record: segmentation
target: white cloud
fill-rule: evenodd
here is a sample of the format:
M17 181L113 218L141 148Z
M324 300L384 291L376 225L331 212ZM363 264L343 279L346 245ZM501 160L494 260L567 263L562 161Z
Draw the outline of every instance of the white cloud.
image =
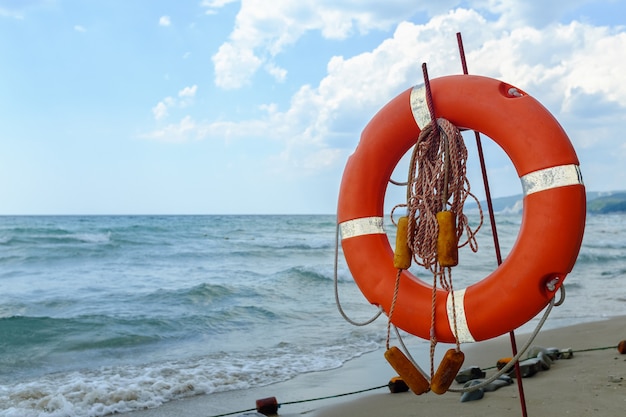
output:
M317 31L326 39L341 39L375 30L388 30L403 20L407 20L419 13L425 13L431 16L441 16L458 6L479 11L503 31L530 25L539 29L562 17L580 5L595 4L593 0L556 0L552 2L519 0L448 0L421 2L407 2L403 0L391 0L384 2L373 0L354 1L350 0L302 0L295 3L291 0L275 0L269 8L264 0L243 0L228 41L224 43L213 57L216 85L228 89L239 88L249 83L251 78L264 64L296 43L308 31ZM214 13L220 8L234 1L225 0L205 1L201 4ZM463 27L456 29L470 32L480 28ZM272 69L272 65L263 67L268 70Z
M151 140L174 143L184 143L206 139L214 139L228 142L233 139L253 139L258 138L259 133L268 128L273 124L268 120L251 120L240 122L225 121L199 122L195 121L191 116L187 115L182 118L178 123L172 123L154 130L148 133L140 135L141 138Z
M273 63L267 63L266 68L267 72L278 82L284 82L287 76L287 70L284 70L286 69L280 67Z
M483 1L470 1L470 7L474 7L484 13L498 14L500 23L504 27L517 27L529 25L540 28L558 20L569 11L574 9L584 4L598 3L598 0L552 0L548 1L524 0L487 0Z
M164 118L168 115L167 104L166 106L165 102L161 101L152 109L154 117L156 120L160 120Z
M155 120L161 120L169 116L169 110L174 107L183 108L187 107L193 103L193 99L197 92L198 86L196 85L185 87L178 92L178 98L171 97L167 97L158 103L152 110Z
M162 26L167 27L171 25L171 20L169 16L161 16L159 20L159 25Z
M80 25L75 25L74 28L75 31L83 33L86 32L86 28Z
M215 79L215 83L220 87L227 89L239 88L244 85L250 82L252 76L262 64L262 60L254 55L254 52L250 49L237 48L229 43L222 44L218 51L212 58L216 74Z
M194 97L197 91L197 85L193 85L193 86L183 88L183 89L179 91L178 96L181 97Z
M180 108L185 108L193 104L196 93L198 88L197 85L192 85L194 86L186 87L179 91L178 95L179 99L175 102L171 105L176 105Z
M364 1L360 2L329 0L302 0L296 3L291 0L274 0L271 7L267 7L267 2L260 0L242 1L230 39L222 45L213 57L216 85L225 88L238 88L249 83L251 78L262 65L292 45L308 31L319 31L323 37L330 39L343 39L356 33L365 33L377 29L389 29L399 20L407 18L425 6L409 3L403 0L391 0L386 2ZM271 71L275 68L270 65L265 68Z
M626 32L612 33L606 28L596 28L588 26L578 28L580 42L580 47L575 49L565 64L569 70L565 77L566 96L570 96L572 88L580 88L586 93L600 93L609 100L618 102L622 107L626 107L626 84L617 81L623 78L626 67L621 52L626 51ZM577 28L567 27L565 33L561 35L564 38L575 32Z
M207 138L228 140L261 138L282 142L283 150L275 155L276 169L297 167L309 172L337 167L354 148L361 130L376 111L401 91L422 81L420 64L427 61L430 77L461 73L455 33L462 31L470 72L504 80L519 87L535 97L553 112L569 134L584 165L593 166L591 149L600 146L604 149L623 149L620 126L610 120L626 121L623 116L626 105L626 85L620 82L626 66L620 54L626 49L626 33L623 28L598 27L576 21L565 24L553 23L540 28L521 23L524 19L511 26L502 25L507 16L495 16L466 9L458 9L435 16L423 25L401 20L391 37L372 50L352 57L335 56L327 64L327 75L315 86L303 85L292 97L288 108L281 110L274 104L265 105L266 117L242 121L199 122L186 130L187 140ZM236 29L213 59L216 66L216 83L223 87L235 88L249 82L253 73L262 67L280 78L283 74L270 57L260 58L254 51L265 48L270 55L278 53L298 36L280 38L272 27L267 29L268 37L257 43L253 39L259 28ZM331 28L331 17L312 22L308 27ZM493 165L493 171L505 171L504 164L510 164L505 155ZM266 11L250 22L270 21L275 11ZM256 2L244 3L241 13L251 13ZM610 153L609 158L623 161L626 155L619 151ZM168 134L181 139L180 130L170 126ZM586 174L587 182L600 182L599 178ZM279 19L281 31L290 27ZM514 4L503 0L495 3L502 6ZM366 19L361 19L363 28L369 27ZM361 24L354 20L352 29ZM306 28L309 18L302 18ZM285 5L279 2L276 9Z
M190 116L186 116L177 123L170 124L164 127L140 136L141 138L172 143L179 143L186 142L190 140L202 138L198 133L198 127L195 121Z
M217 9L219 9L231 3L235 3L241 0L203 0L200 4L201 7L207 8L206 13L207 14L213 14L217 13Z
M19 19L24 19L28 12L44 9L42 10L55 6L55 0L22 0L18 1L12 0L0 0L0 17L5 17Z

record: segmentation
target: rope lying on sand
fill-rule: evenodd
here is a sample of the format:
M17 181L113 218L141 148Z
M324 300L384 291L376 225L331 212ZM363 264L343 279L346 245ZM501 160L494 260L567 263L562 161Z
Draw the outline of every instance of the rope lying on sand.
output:
M315 401L337 398L345 396L353 395L366 392L380 389L388 387L388 383L384 385L346 393L332 395L323 397L319 397L310 399L300 400L285 402L278 404L279 407L283 405L288 405L297 404ZM231 415L253 411L256 411L256 408L249 409L215 415L209 417L223 417Z
M299 404L309 402L331 399L358 394L381 389L388 388L388 384L355 391L315 398L279 403L277 406ZM572 353L576 353L606 350L619 348L617 344L616 345L608 346L601 347L572 350ZM221 414L208 416L209 417L224 417L232 415L256 411L257 411L256 407L250 409L240 410ZM496 368L496 366L491 366L493 367L481 368L484 370L488 370Z

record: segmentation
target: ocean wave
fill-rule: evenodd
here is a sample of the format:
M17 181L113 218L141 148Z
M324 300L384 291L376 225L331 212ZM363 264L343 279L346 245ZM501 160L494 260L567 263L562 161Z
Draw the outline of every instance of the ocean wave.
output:
M165 289L160 289L145 295L141 295L141 302L148 304L161 303L168 306L180 303L203 304L214 303L228 298L247 290L230 285L220 284L202 283L194 286L174 289L169 290Z
M587 247L583 247L580 252L576 260L576 264L602 264L603 262L607 262L616 261L621 263L623 259L623 251L610 250L598 248L599 249L591 249Z
M566 280L563 284L564 288L569 291L572 290L576 291L584 287L583 285L577 282L572 282L568 280Z
M304 240L287 241L283 240L277 241L257 241L253 240L240 242L236 243L236 248L233 252L240 255L255 254L266 255L272 253L288 253L295 252L318 251L329 251L330 249L334 249L334 242L327 240L312 240L308 241Z
M605 279L624 278L626 275L626 267L618 267L618 268L606 270L601 272L600 275L603 279Z
M87 243L109 243L111 239L111 231L79 232L74 232L59 228L44 229L40 228L29 229L25 228L14 228L16 229L5 230L0 240L0 244L8 246L27 243L48 244L64 244L80 242Z
M88 415L95 417L155 407L167 402L188 397L232 390L239 390L288 380L300 374L338 368L349 360L380 347L380 342L362 337L343 340L336 344L323 344L309 349L297 344L280 342L263 349L258 349L243 355L239 352L223 350L207 355L177 360L170 360L138 365L103 367L56 374L14 384L0 385L0 417L75 417Z
M626 241L620 240L603 241L599 239L596 240L590 239L588 241L584 239L582 247L583 249L594 250L598 250L617 251L622 250L626 248Z
M328 274L331 271L322 271L318 269L310 267L300 266L296 266L285 270L280 273L283 276L287 277L291 280L295 280L299 283L327 283L333 280L333 276Z
M141 318L118 318L101 316L86 316L71 318L66 318L15 316L0 318L0 333L6 337L0 347L0 362L9 362L17 357L29 360L28 350L36 352L38 357L57 352L82 351L97 348L115 348L142 345L162 338L161 334L167 334L167 329L175 329L176 325L162 320Z

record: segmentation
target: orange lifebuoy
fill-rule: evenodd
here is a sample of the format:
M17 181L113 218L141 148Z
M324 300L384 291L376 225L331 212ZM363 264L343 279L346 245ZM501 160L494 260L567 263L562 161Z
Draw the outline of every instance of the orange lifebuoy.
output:
M448 120L457 126L481 132L495 141L509 156L521 180L524 194L522 220L518 237L509 255L497 269L480 281L454 293L459 338L461 342L486 340L514 330L538 314L551 300L574 265L582 242L586 212L585 191L576 154L565 132L553 116L536 100L521 90L498 80L479 76L459 75L432 79L430 85L436 115ZM383 227L384 195L392 173L402 156L414 145L421 130L430 120L423 86L417 86L400 94L379 111L365 128L355 152L348 160L340 187L337 219L341 232L342 248L349 268L358 286L369 302L380 307L389 314L397 271L393 263L393 251ZM402 273L399 293L395 304L392 322L401 329L425 339L431 338L432 287L405 269ZM438 342L455 342L453 330L452 298L448 291L437 289L434 332Z

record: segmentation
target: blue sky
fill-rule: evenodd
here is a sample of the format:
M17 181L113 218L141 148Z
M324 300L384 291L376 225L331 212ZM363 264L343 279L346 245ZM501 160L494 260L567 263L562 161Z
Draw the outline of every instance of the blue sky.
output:
M375 1L371 0L191 0L169 1L149 0L0 0L0 214L145 214L334 213L343 169L369 119L394 96L422 80L421 63L427 61L430 77L460 73L455 33L462 32L470 73L498 78L520 87L543 103L560 121L576 148L588 191L626 190L626 141L623 134L626 117L626 7L621 0L558 0L554 1L492 0ZM517 194L522 190L509 159L486 139L487 165L494 197ZM482 198L480 173L474 158L469 167L473 189Z

